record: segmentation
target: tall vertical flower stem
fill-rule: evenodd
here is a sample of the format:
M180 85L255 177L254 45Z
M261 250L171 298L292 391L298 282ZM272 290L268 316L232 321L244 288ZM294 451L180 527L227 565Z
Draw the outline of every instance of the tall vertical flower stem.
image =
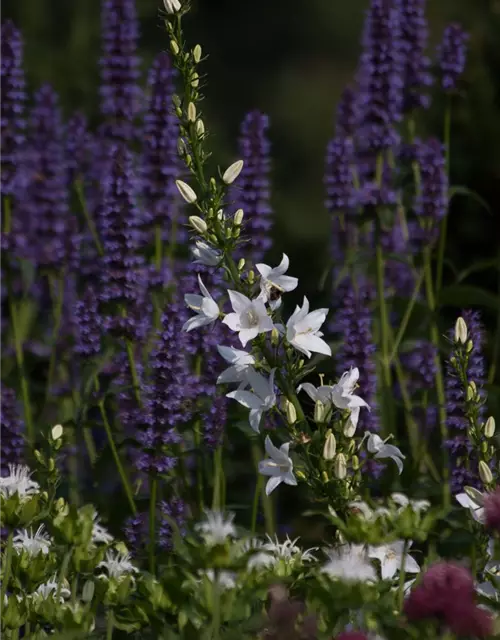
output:
M218 446L214 454L214 471L213 488L212 509L217 510L222 510L223 506L222 499L224 491L222 487L224 480L224 474L222 460L223 446Z
M121 479L122 483L132 514L136 514L137 510L133 496L133 492L119 455L113 436L112 430L108 420L104 403L104 399L101 399L98 404L104 427L115 463ZM96 379L96 390L98 390L98 384Z
M81 180L77 179L74 184L74 188L87 226L91 234L98 253L101 257L105 254L94 222L91 217L90 213L88 209L84 193L83 185Z
M438 248L436 280L436 297L438 297L442 286L442 282L445 248L446 244L448 215L446 215L441 222L441 227ZM451 96L448 96L444 117L444 134L445 156L445 171L449 178L450 171L450 154L451 132Z
M196 473L197 479L196 483L198 504L199 513L202 514L204 507L204 486L203 469L202 460L198 458L196 466ZM201 420L197 419L193 428L194 442L197 452L202 450Z
M4 600L7 589L10 576L13 548L13 540L14 532L11 530L9 533L5 553L5 557L2 569L3 569L3 573L0 594L0 601L2 602L2 606L4 606Z
M273 536L275 532L274 519L274 512L272 498L266 495L263 481L261 481L260 486L261 496L264 514L266 533ZM253 439L251 445L252 455L256 471L258 477L260 477L259 470L258 471L259 461L262 459L263 455L257 440Z
M112 608L109 608L107 617L106 632L106 640L112 640L113 635L114 623L113 611Z
M141 398L140 393L140 387L138 375L133 352L133 346L131 340L126 340L126 348L132 379L134 390L135 397L139 406L142 406Z
M92 435L91 430L83 425L86 415L86 411L84 411L79 422L82 426L83 437L89 458L90 463L92 467L95 463L97 456L95 444ZM79 409L81 402L80 394L77 390L73 389L72 394L73 401L74 407L74 415L79 415Z
M32 417L28 380L25 374L24 367L24 357L22 344L19 329L17 310L15 303L12 288L8 277L7 283L9 306L9 312L13 334L17 368L19 375L25 422L27 429L28 438L31 443L34 441L34 429ZM12 218L11 213L11 203L10 198L6 197L3 200L3 227L5 233L9 233L11 229Z
M213 598L212 605L212 612L213 616L212 621L212 631L211 635L214 640L219 640L220 636L221 607L221 602L220 593L221 595L220 579L218 570L214 570L214 579L212 585L212 594Z
M431 248L427 246L424 250L424 262L426 293L427 301L431 315L431 320L430 333L431 341L436 350L435 360L436 368L435 378L441 439L442 443L442 454L443 458L442 465L443 501L443 506L448 507L450 503L449 468L448 463L448 457L443 443L447 440L446 411L443 374L439 352L439 332L435 317L436 303L433 287L431 256Z
M400 344L403 338L415 304L418 298L424 279L425 272L422 269L418 277L411 297L406 308L397 333L393 341L391 353L389 357L389 363L390 365L395 358Z
M47 403L49 399L55 371L57 350L57 344L62 318L64 295L64 272L57 277L49 276L49 286L54 308L54 323L52 337L52 346L46 385L45 402Z
M150 497L149 520L149 570L152 575L155 575L155 562L156 540L156 507L158 487L158 478L152 475L150 478Z

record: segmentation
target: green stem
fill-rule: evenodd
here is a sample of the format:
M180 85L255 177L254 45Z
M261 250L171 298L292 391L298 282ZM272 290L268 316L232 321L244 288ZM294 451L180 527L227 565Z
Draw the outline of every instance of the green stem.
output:
M106 632L106 640L112 640L113 635L114 623L113 612L111 608L108 611L107 619Z
M64 276L62 273L56 282L53 277L49 276L49 287L52 293L54 308L54 324L52 336L52 346L47 379L45 398L45 402L47 403L49 399L56 364L57 348L57 344L62 320L62 316L64 296Z
M213 487L212 510L219 510L222 508L221 501L221 483L223 470L222 469L222 453L223 449L220 445L216 450L214 454L214 474Z
M256 527L258 511L259 502L259 498L262 490L263 484L263 476L258 473L257 476L254 494L252 510L251 523L251 533L254 534L256 533Z
M436 350L435 359L436 372L435 377L438 406L438 412L440 427L442 454L443 461L442 466L443 500L443 506L448 507L450 503L449 468L448 463L448 458L445 447L445 443L448 437L446 421L447 416L446 411L444 385L442 369L439 348L439 332L435 317L436 307L436 301L434 296L433 287L431 257L431 250L429 246L424 249L424 264L426 291L427 302L431 313L431 325L430 329L431 341Z
M133 347L132 343L128 340L126 340L126 348L133 384L135 397L137 402L139 406L142 406L142 403L140 395L140 385L135 362L133 351Z
M149 569L151 574L155 576L156 536L156 507L158 483L157 477L153 476L150 479L150 498L149 521L149 532L150 536L149 549Z
M216 569L214 572L214 579L212 584L213 604L212 635L213 640L219 640L220 636L221 610L220 601L220 597L221 589L220 584L219 571Z
M8 586L10 575L12 558L13 548L13 531L10 531L8 537L7 544L5 552L5 559L3 563L3 573L1 585L0 596L0 601L3 607L4 600L5 596Z
M87 428L84 423L86 416L86 411L81 420L81 422L77 420L77 424L80 424L82 429L83 437L91 465L93 467L97 458L97 454L95 445L90 428ZM80 404L80 395L77 390L73 389L72 393L74 408L74 414L77 415Z
M446 244L448 220L448 214L442 219L438 248L436 282L436 296L438 296L441 290L442 284L444 260L444 256ZM450 153L451 131L451 99L449 96L445 111L444 124L445 165L445 171L449 178L450 171Z
M91 217L87 207L85 196L83 190L83 184L81 180L77 179L74 186L85 220L90 231L99 255L101 257L105 254L101 243L94 223Z
M389 357L389 364L391 364L397 353L400 344L402 340L419 294L424 278L424 271L422 270L417 280L411 297L409 301L402 319L397 333L393 343L392 351Z
M378 239L376 246L376 277L378 306L380 323L381 367L381 375L383 427L385 433L392 433L392 423L390 402L389 398L391 393L392 379L389 358L389 329L388 315L385 297L384 276L384 259L380 239Z
M275 532L274 519L274 512L272 498L265 493L265 485L262 477L261 490L261 497L263 508L266 533L273 536ZM256 440L252 440L251 445L252 455L256 473L260 476L258 468L259 462L263 456L262 452L258 443Z
M116 466L120 476L131 510L134 515L138 512L134 501L132 489L130 485L116 446L114 440L110 424L107 417L103 399L101 399L98 404L101 415L108 440Z

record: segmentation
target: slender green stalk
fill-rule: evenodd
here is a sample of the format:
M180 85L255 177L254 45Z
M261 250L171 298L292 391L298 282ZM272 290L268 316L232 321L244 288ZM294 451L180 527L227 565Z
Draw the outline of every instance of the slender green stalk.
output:
M150 476L150 498L149 521L149 534L150 538L149 545L149 570L152 575L155 575L156 537L156 507L158 484L158 479L154 476Z
M84 193L83 188L83 182L79 179L75 183L75 189L84 217L87 225L90 231L99 255L100 256L104 256L104 251L98 234L94 223L88 210Z
M0 592L0 601L3 605L5 596L8 586L10 575L12 559L13 549L13 532L12 529L9 533L5 553L5 557L3 565L3 573Z
M442 465L443 501L444 506L448 507L450 503L449 470L448 461L448 456L444 444L448 437L446 421L447 416L446 413L444 384L442 368L439 352L439 332L435 317L436 307L436 301L434 296L432 275L431 252L430 246L424 249L424 266L427 302L432 316L431 320L430 333L431 341L434 346L436 351L435 360L436 372L435 377L441 438L443 460Z
M108 610L107 618L106 631L106 640L112 640L113 635L114 623L113 611L110 607Z
M213 606L212 631L212 636L213 640L219 640L220 636L221 612L220 594L221 592L219 572L218 570L214 570L214 579L212 584Z
M391 391L392 382L391 369L389 359L389 325L387 308L385 298L384 275L384 261L382 247L378 238L376 248L376 272L377 294L379 316L381 356L380 360L381 364L382 398L383 426L384 432L392 432L392 412L389 399Z
M260 473L257 476L254 494L252 510L251 523L251 533L254 534L256 533L256 527L258 511L259 501L260 495L262 491L263 485L263 477Z
M91 465L94 466L97 456L96 447L92 435L90 428L86 428L84 424L86 416L86 411L83 416L81 421L83 437ZM78 410L80 406L80 396L79 392L73 388L72 393L74 408L74 415L77 415Z
M54 307L54 323L52 335L52 346L47 379L45 398L45 402L48 403L56 365L57 347L57 342L59 335L62 320L62 316L64 296L64 274L60 274L56 281L52 276L49 276L49 287L52 293L52 299Z
M272 536L275 532L274 519L274 511L271 497L266 495L264 482L262 480L261 487L261 497L263 508L266 533ZM258 469L259 462L262 458L262 452L258 443L256 440L252 440L251 444L252 456L258 478L260 475Z
M129 364L131 373L135 396L139 406L142 406L142 403L140 393L140 385L136 367L135 360L133 352L133 346L130 340L126 340L126 347Z
M400 344L402 340L419 294L424 278L424 271L422 270L419 275L410 299L407 306L399 327L398 332L393 342L392 351L389 357L389 364L391 364L397 353Z
M132 490L118 452L113 436L110 424L107 417L103 399L101 399L98 404L101 415L108 440L116 466L120 476L131 510L134 515L138 512L135 503Z
M437 261L436 284L436 297L438 297L441 290L442 284L444 260L444 256L447 236L448 216L447 214L442 220L439 240ZM450 173L450 154L451 132L451 97L449 97L445 111L444 120L444 134L445 156L445 170L448 177Z
M221 491L222 469L222 453L223 449L220 445L216 450L214 454L214 471L213 488L212 509L216 510L220 510L222 508L221 499Z

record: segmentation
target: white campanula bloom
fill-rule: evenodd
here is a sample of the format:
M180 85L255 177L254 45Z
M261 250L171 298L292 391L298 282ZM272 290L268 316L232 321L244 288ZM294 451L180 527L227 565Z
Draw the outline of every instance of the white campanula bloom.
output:
M354 394L359 378L359 371L357 367L352 368L348 371L343 373L338 383L332 386L332 402L337 408L350 411L350 416L349 420L350 426L346 435L352 437L357 427L359 416L360 408L364 407L369 409L369 405L360 397Z
M365 432L363 439L368 438L367 443L367 448L370 453L374 454L374 458L376 459L391 458L396 464L401 475L403 468L403 461L405 457L397 447L393 445L389 445L376 434Z
M23 465L8 464L9 475L0 478L0 495L6 499L17 493L21 500L26 499L38 493L40 488L38 483L30 478L32 474L28 466Z
M255 364L255 358L250 354L245 351L225 346L218 346L217 348L220 354L231 366L221 373L217 380L217 384L236 382L246 382L248 373L251 366Z
M198 281L202 295L192 294L186 294L184 299L188 307L198 314L190 319L183 325L183 330L187 331L207 325L211 324L216 321L219 316L219 307L210 294L203 283L200 276L198 274Z
M106 569L109 579L115 579L119 580L122 577L133 573L137 573L138 569L131 562L131 553L125 553L113 550L107 550L105 556L105 560L101 561L97 566Z
M194 247L191 247L191 251L194 258L196 258L194 261L195 264L200 264L211 267L218 265L221 259L221 255L219 251L211 247L206 243L202 241L197 241Z
M284 253L282 260L278 266L273 268L263 263L256 264L257 269L261 275L261 279L260 283L261 291L259 298L265 302L269 302L272 309L278 308L281 303L281 294L287 292L293 291L298 285L298 278L285 275L289 266L289 257Z
M352 545L343 545L338 549L326 550L330 559L328 563L323 566L322 571L330 577L350 582L368 582L375 581L377 577L374 569L363 545L356 544Z
M44 555L48 554L52 542L42 523L38 528L34 534L32 530L29 531L24 529L17 532L13 539L13 548L19 553L24 551L31 556L36 556L41 553Z
M398 511L401 511L407 507L410 506L413 511L419 513L422 511L426 511L430 506L430 502L424 499L420 500L414 500L410 499L404 494L397 492L391 494L391 498L393 502L397 504L399 507Z
M293 462L289 455L289 451L290 443L283 444L279 449L274 446L269 436L266 436L265 443L265 450L269 458L259 462L259 472L263 475L270 476L266 486L266 495L270 495L272 491L278 487L283 482L288 485L297 486L297 481L293 472Z
M379 507L373 510L365 501L353 501L349 503L350 510L355 514L361 514L363 518L369 521L373 521L380 517L386 515L390 515L390 510L384 507Z
M233 523L235 513L229 513L225 515L219 511L215 510L205 510L205 520L196 525L196 529L201 532L206 544L210 546L224 544L229 537L236 538L236 529Z
M403 564L404 541L398 540L387 544L369 547L368 554L370 558L379 560L381 568L381 576L383 580L392 579L401 568ZM421 569L412 556L407 553L404 556L404 571L407 573L418 573ZM411 541L408 541L408 548L412 545Z
M465 487L466 491L455 496L456 499L462 507L469 509L473 519L481 524L484 524L485 518L484 505L484 494L475 489L470 487Z
M164 1L164 5L167 12L167 13L172 14L180 11L181 9L181 5L179 0L162 0Z
M66 582L63 582L60 589L58 579L55 574L52 578L45 583L41 584L31 596L32 598L45 600L50 597L55 598L59 589L59 602L63 603L65 599L69 598L71 594Z
M236 588L236 574L232 572L226 571L220 571L216 573L213 569L209 569L202 573L213 583L217 584L221 590L230 590Z
M237 291L229 290L228 292L233 310L233 312L226 315L223 321L230 329L239 333L239 338L244 348L248 341L254 339L258 334L270 331L274 328L273 322L267 312L264 302L258 299L252 300Z
M259 433L260 429L260 423L263 413L271 409L276 403L276 397L274 389L274 382L275 368L271 371L269 379L258 373L249 366L246 377L246 380L251 387L253 391L247 391L241 388L235 391L228 393L227 397L233 398L243 406L250 409L249 418L250 425L255 432Z
M319 329L324 322L329 309L320 309L309 313L309 302L304 296L302 308L297 306L294 312L290 317L286 326L286 337L289 343L310 358L313 352L331 356L331 350L327 343L321 338L323 334Z
M97 544L101 543L104 544L109 544L113 541L113 537L107 530L104 526L100 524L98 515L95 512L93 519L93 526L92 530L91 539L92 543Z

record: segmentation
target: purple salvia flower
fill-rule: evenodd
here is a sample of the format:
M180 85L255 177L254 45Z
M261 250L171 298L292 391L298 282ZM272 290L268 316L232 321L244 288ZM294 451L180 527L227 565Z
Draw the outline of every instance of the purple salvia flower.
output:
M202 422L204 430L204 440L207 447L213 451L222 444L223 437L227 420L227 399L225 395L217 395L210 402L209 406L202 415Z
M326 165L324 182L326 186L327 198L325 203L327 210L331 213L338 212L349 213L355 204L355 191L353 182L352 167L354 159L354 147L351 138L335 137L328 143L326 158Z
M401 49L401 36L400 15L390 0L371 0L366 19L363 38L363 50L358 74L359 94L360 126L357 133L360 149L365 152L376 154L385 149L392 147L399 139L394 126L401 118L403 80L403 59Z
M467 42L469 38L468 34L464 32L462 28L459 24L454 23L447 26L444 31L442 40L438 48L438 60L439 72L442 88L446 91L454 91L457 87L458 81L465 68L466 60Z
M1 426L1 468L2 476L8 469L8 464L20 464L24 462L23 452L24 450L24 440L22 434L24 429L20 414L15 392L2 384L1 393L1 418L0 422Z
M141 110L142 94L138 84L140 77L140 60L137 54L139 27L136 12L135 0L102 0L102 56L100 60L101 74L100 96L101 100L101 112L106 119L102 132L105 137L114 141L129 141L137 136L135 121Z
M337 113L335 131L336 137L344 138L354 136L359 122L359 111L358 96L353 87L349 86L344 89L337 107Z
M391 293L403 297L408 297L409 293L413 290L415 283L415 278L413 270L410 264L403 259L407 259L410 253L409 238L405 235L402 221L399 217L394 220L392 227L388 230L381 233L381 243L387 258L385 264L385 284ZM401 259L393 259L390 254L396 255Z
M429 242L434 241L437 236L436 228L447 213L448 201L448 179L445 167L445 159L443 145L436 139L431 139L426 142L418 142L416 148L416 154L421 176L420 189L415 198L414 211L421 224L423 240Z
M139 513L135 515L128 517L125 522L124 529L124 534L128 547L137 555L147 547L149 535L149 529L148 514L144 513Z
M1 135L2 144L1 165L1 191L4 196L17 196L20 187L19 180L19 154L25 141L25 131L24 106L26 97L25 92L25 79L22 65L23 53L23 45L21 35L11 21L7 21L1 25Z
M468 422L465 416L465 391L460 380L457 376L452 365L448 361L446 370L445 389L447 416L447 427L450 438L444 445L449 449L452 468L452 492L456 493L462 491L464 485L478 486L477 460L474 454L472 445L467 436L467 430ZM469 355L467 370L467 380L475 383L479 394L484 400L485 396L484 386L486 382L485 365L483 352L484 332L481 322L479 312L467 310L462 313L468 329L468 337L472 341L473 347ZM485 412L484 406L481 406L478 416L480 422L484 420ZM450 332L450 336L452 339L454 333Z
M70 187L77 178L82 179L89 173L93 160L93 155L95 151L95 142L92 135L88 129L87 119L82 113L76 112L70 119L67 124L65 133L68 176Z
M425 12L426 0L397 0L396 5L400 14L401 38L401 48L404 64L403 112L408 113L419 108L427 108L431 102L426 90L432 84L432 76L430 72L430 60L425 54L428 38L428 25Z
M49 85L43 85L35 95L35 100L30 119L30 153L35 171L28 193L25 205L26 221L29 230L30 244L27 248L31 258L42 267L60 269L69 262L74 268L77 257L76 237L77 221L70 211L66 166L66 157L64 143L64 133L57 95Z
M102 320L99 311L99 307L98 298L93 288L89 286L85 291L81 299L77 303L74 310L76 321L75 353L85 359L94 357L100 354L101 350Z
M370 306L375 296L374 288L369 284L358 281L355 288L350 281L345 281L342 286L342 290L335 315L333 328L342 338L342 345L337 355L336 364L336 371L339 376L350 367L358 367L360 372L359 384L361 397L370 405L371 411L361 411L359 418L358 428L360 432L379 430L376 402L377 383L376 374L375 353L376 349L372 334L372 313Z
M400 359L403 368L410 378L410 388L413 390L428 390L432 389L435 383L436 365L436 348L430 342L423 340L418 340L412 347L410 351L401 353Z
M179 129L172 105L175 71L167 53L162 53L154 61L148 76L148 85L150 93L148 108L144 118L142 169L142 179L146 206L151 214L151 225L159 227L164 230L165 238L173 242L176 238L172 238L173 226L178 214L180 201L175 179L179 177L181 168L177 147Z
M173 547L173 534L171 525L169 519L173 520L178 528L181 535L185 535L186 531L187 515L187 506L180 498L174 498L169 501L160 501L160 521L158 535L158 545L160 549L170 551Z
M241 248L241 253L255 264L263 261L266 253L272 245L270 234L272 223L272 210L270 204L270 145L267 135L269 124L268 116L258 111L253 111L247 114L241 126L239 141L239 154L244 163L244 167L233 188L231 195L235 202L235 207L244 209L244 229L245 235L249 240L248 244Z

